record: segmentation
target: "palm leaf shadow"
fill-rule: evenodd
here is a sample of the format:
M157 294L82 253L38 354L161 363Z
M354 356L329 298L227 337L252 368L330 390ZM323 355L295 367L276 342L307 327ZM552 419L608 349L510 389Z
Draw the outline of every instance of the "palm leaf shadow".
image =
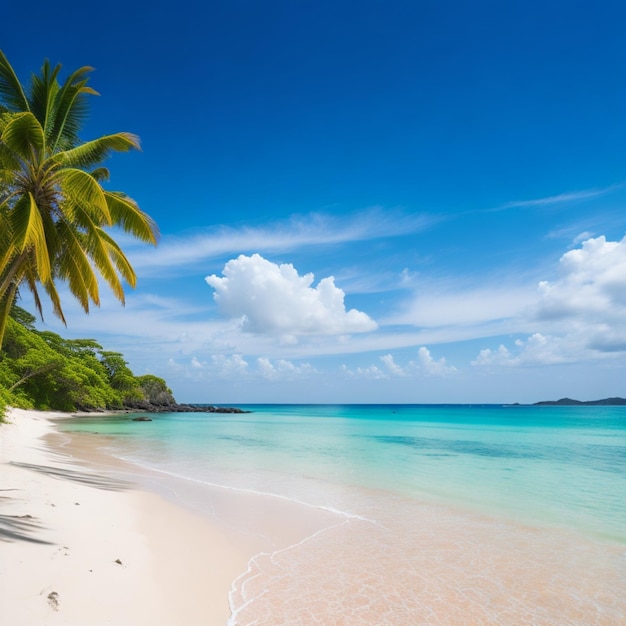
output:
M30 516L24 516L0 515L0 541L23 541L40 544L52 545L50 542L33 537L32 534L42 529L42 526Z
M10 465L32 470L56 478L69 480L83 485L95 487L101 489L115 491L121 491L130 488L131 483L111 477L74 470L34 464L17 462L10 462Z

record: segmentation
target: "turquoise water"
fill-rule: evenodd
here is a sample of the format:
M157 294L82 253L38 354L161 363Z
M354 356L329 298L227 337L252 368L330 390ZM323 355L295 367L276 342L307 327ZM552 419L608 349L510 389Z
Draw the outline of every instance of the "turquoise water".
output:
M374 405L262 405L241 407L254 412L247 414L192 413L151 415L153 422L132 422L128 416L78 418L64 423L63 428L106 434L109 451L127 460L189 479L287 497L305 503L361 515L360 503L351 496L354 487L382 490L426 502L441 503L534 525L574 529L593 537L626 543L626 407L574 407Z
M242 536L272 537L270 549L250 556L247 569L231 583L229 625L306 626L317 623L327 626L398 626L412 624L625 624L626 616L626 407L382 406L261 405L244 407L254 412L246 414L152 414L152 422L132 422L129 415L97 416L61 421L62 429L95 433L109 454L158 471L159 480L180 500ZM266 506L271 502L292 508L279 520L276 513L267 527ZM215 493L235 498L234 506L227 510ZM295 532L304 511L309 523L308 530Z

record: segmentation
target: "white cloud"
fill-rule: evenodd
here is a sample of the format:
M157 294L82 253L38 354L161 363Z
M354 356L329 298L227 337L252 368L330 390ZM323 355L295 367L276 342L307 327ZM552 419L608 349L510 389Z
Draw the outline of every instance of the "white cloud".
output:
M455 374L458 370L453 366L448 366L444 357L436 361L432 356L428 348L422 346L418 351L416 360L411 360L404 366L397 363L391 354L387 354L380 357L380 361L384 364L384 370L375 365L364 368L358 368L352 371L343 364L343 371L348 375L354 377L377 378L402 377L415 376L432 376L441 377Z
M245 376L249 373L248 362L239 354L234 354L230 356L222 355L211 355L211 361L213 368L220 377L231 378L237 376Z
M259 228L245 227L238 229L224 226L211 228L199 233L197 228L192 234L164 237L156 250L132 249L129 254L132 265L144 275L178 267L191 266L203 260L243 252L272 252L296 250L308 246L337 244L378 239L385 237L395 237L422 231L436 222L438 218L422 215L409 215L394 211L372 208L346 217L338 217L317 213L301 216L294 216L290 220Z
M386 368L391 374L402 377L407 375L406 371L400 366L395 362L393 357L390 353L381 357L380 358Z
M342 370L344 374L351 378L362 378L378 380L379 379L386 379L390 377L387 374L375 365L363 368L359 367L353 370L344 365L342 365Z
M451 285L447 287L423 285L414 299L399 313L391 314L384 320L384 324L402 324L426 328L433 328L449 326L465 326L486 324L517 317L536 300L536 294L531 287L504 287L495 284L490 286L483 286L469 289Z
M537 331L531 334L526 341L517 340L514 348L510 349L502 345L496 350L484 349L472 363L476 365L543 365L609 357L614 353L626 351L626 237L619 241L607 241L604 236L585 240L581 247L563 254L559 263L559 275L556 280L539 282L537 303L528 317L528 324L534 326Z
M168 363L169 369L179 375L191 380L202 381L218 379L233 381L244 380L250 381L254 380L289 381L308 378L319 373L316 369L307 362L297 363L284 359L272 360L266 357L257 357L252 366L241 353L212 355L208 360L202 360L194 355L189 360L179 361L169 358Z
M578 234L573 240L573 245L577 245L592 237L593 237L593 233L592 233L588 231L584 231L584 232Z
M537 207L569 203L595 198L606 194L621 188L624 184L618 184L599 189L593 189L562 193L554 196L547 197L528 200L508 202L500 207L503 209L512 208Z
M344 292L335 286L333 277L323 278L316 287L312 287L314 277L312 273L300 276L292 264L277 265L256 254L250 256L241 255L225 264L222 278L215 275L207 276L205 280L215 290L214 297L221 313L232 318L239 318L243 329L249 332L291 336L313 334L330 335L367 332L377 329L377 325L367 314L353 309L346 311L344 301Z
M432 376L446 376L454 373L458 370L453 366L448 366L444 357L438 360L434 360L429 350L425 347L421 347L418 351L418 359L419 369L425 373Z
M601 352L616 352L626 350L626 236L620 241L608 241L602 236L586 240L580 248L567 252L561 257L559 265L559 278L554 282L542 281L539 286L540 297L535 312L536 321L549 323L553 329L557 326L560 335L569 335L578 343L583 343L583 347Z
M540 300L537 309L538 319L554 319L581 318L592 323L618 322L623 319L626 312L626 237L618 242L607 242L605 236L587 239L580 248L567 252L561 257L559 265L561 277L555 282L542 281L539 286Z
M486 349L482 350L472 364L478 366L525 366L550 365L569 362L575 360L580 354L581 347L566 337L545 336L540 333L535 333L524 341L519 339L515 341L513 352L501 344L497 350Z
M280 359L273 363L267 358L263 357L259 357L256 362L259 375L264 378L270 380L291 380L303 377L307 377L318 372L308 363L297 365L288 360Z

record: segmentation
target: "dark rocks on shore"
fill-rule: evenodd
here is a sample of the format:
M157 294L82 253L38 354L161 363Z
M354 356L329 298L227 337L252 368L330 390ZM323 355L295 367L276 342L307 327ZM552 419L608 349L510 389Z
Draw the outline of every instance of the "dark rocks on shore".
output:
M203 406L205 405L180 404L176 403L169 404L155 404L145 401L125 402L124 409L132 411L138 411L152 413L176 412L185 413L195 412L200 413L229 413L236 414L251 413L249 411L233 407L219 407L211 405Z

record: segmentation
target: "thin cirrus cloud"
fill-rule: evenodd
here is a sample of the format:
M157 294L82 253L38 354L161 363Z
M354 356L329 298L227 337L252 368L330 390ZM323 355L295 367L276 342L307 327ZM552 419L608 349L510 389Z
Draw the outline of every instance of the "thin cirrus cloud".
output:
M624 187L624 183L620 183L597 189L590 189L571 192L567 192L548 197L517 201L511 201L491 210L495 211L515 208L538 207L565 204L587 200L603 196Z
M455 284L448 285L425 285L420 288L419 292L397 312L389 315L380 322L386 325L406 325L423 328L436 328L481 325L519 317L523 311L536 301L536 287L528 285L502 287L496 284L471 288L460 287Z
M332 276L321 279L317 285L313 287L314 275L310 273L301 276L292 264L276 264L267 260L258 254L248 256L242 255L227 262L223 270L223 276L209 275L205 280L214 290L214 298L221 313L227 317L240 319L242 329L252 333L295 336L316 334L329 335L369 332L377 329L377 324L365 313L355 309L345 310L344 291L337 287Z
M193 266L205 260L225 255L252 252L272 252L293 250L308 246L339 244L400 236L425 230L438 221L436 217L424 215L408 215L395 211L384 211L378 207L345 217L336 217L318 213L293 217L289 220L260 227L243 227L239 229L223 226L192 233L187 236L164 236L157 250L135 249L129 250L129 256L134 267L145 275L158 270Z

